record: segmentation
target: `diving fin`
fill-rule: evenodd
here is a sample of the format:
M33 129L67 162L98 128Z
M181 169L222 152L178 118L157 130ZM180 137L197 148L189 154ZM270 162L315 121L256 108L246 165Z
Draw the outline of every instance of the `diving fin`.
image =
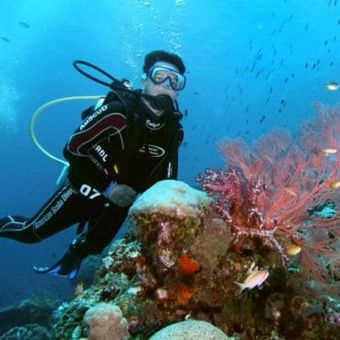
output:
M72 280L77 276L80 266L80 264L76 267L71 270L70 272L64 273L63 267L61 261L60 261L51 267L43 267L33 266L33 270L37 273L42 274L48 274L58 276Z
M33 266L34 271L40 274L47 274L59 276L72 280L77 276L82 261L87 255L83 252L81 247L82 243L81 239L76 239L70 246L65 254L57 263L50 267L43 267Z

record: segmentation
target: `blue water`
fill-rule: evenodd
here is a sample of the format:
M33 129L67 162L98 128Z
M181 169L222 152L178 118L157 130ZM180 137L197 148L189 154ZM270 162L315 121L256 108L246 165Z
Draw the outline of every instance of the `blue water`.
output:
M0 215L15 214L32 216L55 190L55 181L61 169L60 165L45 157L32 143L28 128L33 113L38 106L53 99L64 96L105 94L105 88L84 78L74 71L71 64L74 59L82 59L95 63L119 78L127 77L138 89L144 55L152 50L162 49L181 54L187 67L188 86L179 97L180 107L189 113L183 121L185 129L185 142L180 154L180 179L194 185L194 178L207 167L223 166L223 162L216 148L216 142L225 137L241 137L250 142L275 127L286 127L294 132L302 119L313 116L312 104L317 101L330 105L340 104L340 91L328 92L323 85L330 81L340 82L340 1L334 0L242 0L214 1L192 0L120 0L77 1L73 0L45 1L41 0L2 0L0 4L0 138L1 151L0 182ZM66 298L73 289L67 281L58 278L41 276L33 273L32 266L52 263L63 253L75 234L74 230L68 230L36 245L24 245L0 238L0 308L42 291L52 292ZM36 126L38 139L54 154L59 155L69 135L79 125L80 111L91 103L74 103L61 105L46 112L39 119Z

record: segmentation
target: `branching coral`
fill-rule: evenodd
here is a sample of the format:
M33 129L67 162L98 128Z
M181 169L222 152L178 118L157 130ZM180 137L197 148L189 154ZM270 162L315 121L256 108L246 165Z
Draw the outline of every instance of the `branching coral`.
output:
M340 179L340 109L329 109L316 105L317 115L314 119L304 122L298 138L294 139L286 132L276 130L267 136L262 137L253 147L248 147L241 141L224 141L219 145L219 149L226 161L228 167L226 171L218 169L207 169L204 175L198 177L205 191L215 198L215 210L230 226L234 236L234 244L240 246L246 238L258 238L265 244L279 253L284 264L287 257L281 240L290 240L304 245L304 259L312 266L311 273L317 275L320 280L320 264L312 264L313 252L319 252L331 262L334 261L336 240L339 236L339 212L340 194L336 184ZM326 219L310 212L326 203L335 205L334 216Z

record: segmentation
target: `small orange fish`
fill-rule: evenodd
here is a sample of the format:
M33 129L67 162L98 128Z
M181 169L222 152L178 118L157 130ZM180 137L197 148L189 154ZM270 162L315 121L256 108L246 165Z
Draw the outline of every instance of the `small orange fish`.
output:
M337 153L337 149L335 148L326 148L322 150L322 152L324 156L328 156L328 155Z
M299 254L302 248L299 246L295 244L292 244L290 245L285 248L288 255L295 256L295 255Z
M336 181L330 183L329 187L332 189L336 189L340 188L340 180L336 180Z
M296 196L297 194L295 190L295 189L289 187L285 187L284 190L288 193L293 196Z
M244 290L247 289L251 289L257 286L260 286L267 278L269 274L268 270L256 270L247 277L243 283L235 282L234 283L238 285L241 288L240 293Z
M179 273L184 275L191 276L195 274L196 272L200 270L201 266L199 263L193 260L189 257L187 255L183 255L179 258L180 270L179 268Z
M84 286L83 282L80 282L76 285L75 290L75 296L77 296L83 293L84 291Z

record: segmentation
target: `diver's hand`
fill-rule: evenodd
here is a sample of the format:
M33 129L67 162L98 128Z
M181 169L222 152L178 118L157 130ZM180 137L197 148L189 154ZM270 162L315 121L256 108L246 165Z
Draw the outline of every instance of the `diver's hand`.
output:
M121 207L127 207L131 205L135 199L137 194L135 190L129 186L124 184L118 184L112 183L105 191L104 195L108 200L117 205Z

